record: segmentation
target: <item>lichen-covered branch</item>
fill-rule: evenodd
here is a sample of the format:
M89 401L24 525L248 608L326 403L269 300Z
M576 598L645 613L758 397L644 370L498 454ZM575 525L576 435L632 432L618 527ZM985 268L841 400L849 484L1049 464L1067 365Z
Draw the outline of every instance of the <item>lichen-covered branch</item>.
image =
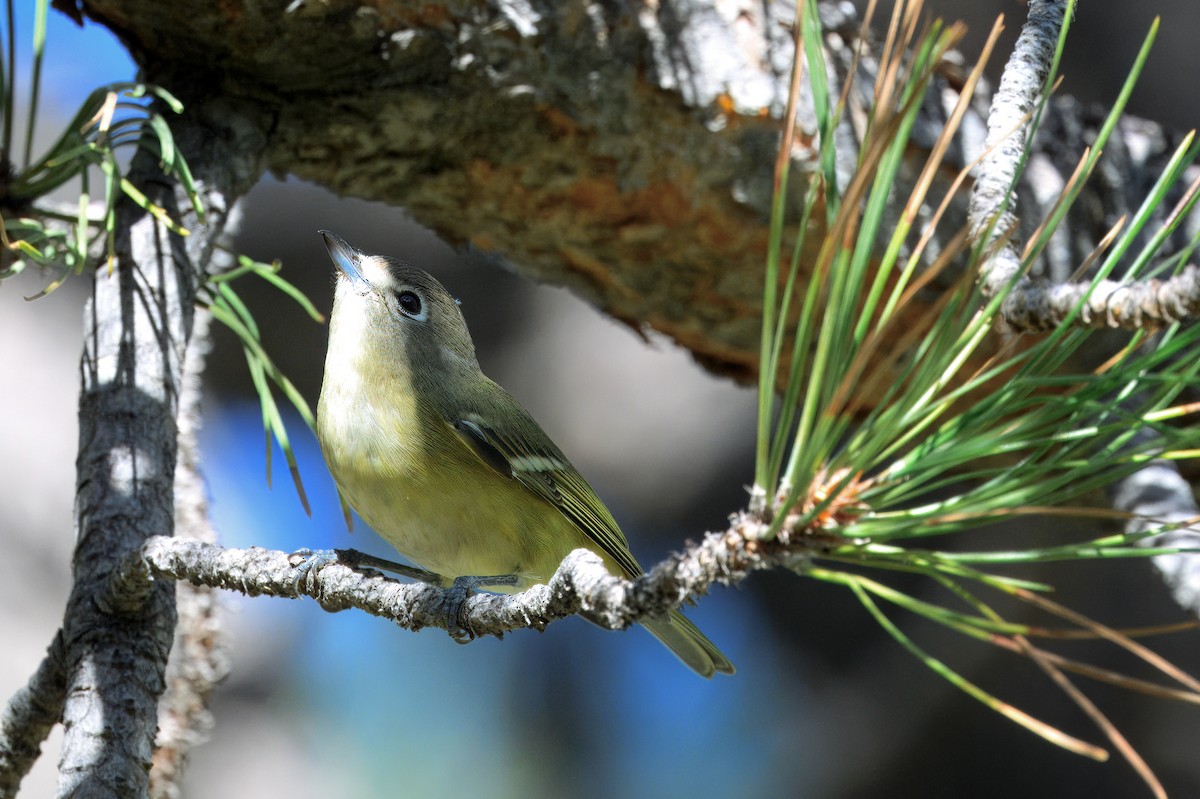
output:
M480 593L470 596L463 605L456 622L473 636L498 635L521 628L542 629L553 620L579 614L604 627L621 630L645 617L657 616L707 592L713 584L735 584L754 571L788 565L813 546L809 540L791 547L782 541L758 541L761 526L748 517L740 517L727 531L708 534L633 581L613 576L594 553L582 549L571 552L548 583L511 596ZM286 553L255 548L233 549L177 538L155 537L145 542L139 557L128 558L119 574L119 582L128 585L163 576L254 596L313 597L329 612L355 608L388 619L410 631L432 626L446 629L447 590L421 584L403 583L369 572L359 572L338 562L305 572L297 570L298 559Z
M1195 317L1200 308L1200 269L1189 265L1177 275L1164 280L1152 279L1125 282L1108 280L1101 281L1093 288L1090 283L1080 282L1052 284L1027 282L1017 287L1005 303L1002 310L1006 322L1016 330L1043 331L1054 329L1077 310L1079 314L1074 324L1091 328L1115 328L1135 330L1155 327Z
M1031 0L1027 19L1003 73L988 114L987 135L984 146L988 153L980 163L969 206L969 221L972 237L992 250L981 266L980 280L986 296L994 296L1014 280L1021 269L1021 260L1012 237L1017 227L1016 198L1017 176L1028 154L1031 115L1049 72L1067 6L1066 0Z
M9 799L16 796L21 782L41 753L41 746L52 728L61 718L65 694L64 648L61 629L55 635L44 658L25 686L10 698L0 718L0 798Z
M1073 324L1093 328L1143 329L1193 317L1200 309L1200 271L1191 266L1167 280L1116 281L1106 279L1093 288L1090 282L1056 282L1021 276L1022 260L1018 252L1017 177L1024 160L1036 158L1028 132L1033 111L1046 80L1067 7L1065 0L1032 0L1025 23L993 99L988 118L987 155L982 159L970 199L969 222L973 238L989 247L990 256L981 263L980 281L986 296L993 296L1016 282L1000 311L1007 326L1016 331L1045 331L1057 327L1079 308Z

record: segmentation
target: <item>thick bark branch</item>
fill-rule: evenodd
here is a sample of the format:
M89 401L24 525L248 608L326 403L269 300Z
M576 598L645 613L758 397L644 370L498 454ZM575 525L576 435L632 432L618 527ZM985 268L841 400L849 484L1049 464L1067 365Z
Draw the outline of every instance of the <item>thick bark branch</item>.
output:
M746 379L757 371L758 325L772 165L792 55L789 4L666 0L653 6L588 2L413 6L399 1L259 4L228 25L222 4L177 5L143 0L86 0L83 7L123 37L151 77L175 89L178 76L207 91L252 97L277 115L271 138L271 169L319 183L337 192L399 205L450 242L492 253L531 277L570 286L620 321L665 332L712 369ZM1175 142L1151 124L1131 122L1120 127L1105 156L1118 180L1102 174L1084 196L1040 266L1040 273L1064 281L1116 219L1141 204L1141 192ZM1028 173L1017 188L1021 234L1031 232L1053 201L1052 184L1063 182L1099 124L1088 110L1066 99L1050 104ZM916 175L960 86L957 66L948 65L930 93L913 136L908 174ZM827 62L840 84L859 45L858 22L842 5L822 5ZM876 67L868 46L839 136L843 165L855 163L855 121L862 118ZM981 150L987 101L985 90L950 151L949 170L969 161ZM802 195L806 175L816 171L815 149L800 145L792 188ZM801 100L801 143L816 137L810 96ZM947 217L945 239L966 216L965 194Z
M259 3L232 13L218 1L171 5L151 0L84 0L84 9L123 37L148 76L189 99L192 92L250 98L271 115L270 167L349 195L400 205L446 240L492 254L530 277L568 286L620 321L668 334L714 371L749 380L757 371L761 293L772 171L793 51L789 29L793 12L788 3L663 0L655 4L556 2L418 5L396 0ZM1035 271L1055 281L1065 281L1117 219L1133 211L1177 140L1149 123L1128 120L1118 127L1097 174ZM1018 236L1034 230L1102 121L1090 110L1062 97L1050 104L1017 192ZM929 93L914 131L905 174L916 177L961 86L961 67L948 63ZM822 5L826 61L839 85L854 63L859 23L842 4ZM842 176L853 163L876 64L868 44L838 137ZM817 167L812 99L802 96L792 187L799 198ZM945 165L950 176L982 148L988 98L984 89L963 124ZM933 257L967 217L966 194L957 200L928 253ZM1011 186L1000 180L1000 199Z
M63 709L64 743L59 766L59 797L143 796L156 728L157 706L175 624L174 590L170 584L149 585L139 594L100 600L113 560L137 549L148 536L172 532L174 470L176 450L175 414L181 365L188 339L195 291L189 261L166 228L149 213L126 202L119 211L115 268L97 270L85 331L76 507L77 539L73 586L63 626L67 649L67 700ZM179 218L171 187L163 184L153 158L144 152L135 158L131 179L152 200Z

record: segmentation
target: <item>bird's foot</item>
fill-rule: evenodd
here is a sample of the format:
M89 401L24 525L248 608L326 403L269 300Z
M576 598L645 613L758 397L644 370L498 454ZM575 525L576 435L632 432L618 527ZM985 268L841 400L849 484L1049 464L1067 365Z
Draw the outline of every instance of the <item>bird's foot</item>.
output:
M443 615L449 635L456 643L465 644L475 637L473 632L463 624L461 613L467 599L475 590L489 587L512 586L517 584L518 578L515 574L490 576L461 576L455 579L451 587L446 590L443 609Z
M302 584L307 585L316 574L327 565L338 562L337 551L330 549L313 550L308 548L302 548L290 554L288 559L290 564L294 566L296 570L292 585L293 589L299 593Z

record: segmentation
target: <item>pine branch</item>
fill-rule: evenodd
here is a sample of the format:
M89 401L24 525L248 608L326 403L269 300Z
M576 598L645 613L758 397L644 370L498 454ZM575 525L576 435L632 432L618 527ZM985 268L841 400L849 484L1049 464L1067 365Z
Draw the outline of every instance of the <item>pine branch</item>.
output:
M756 540L765 528L745 517L738 517L727 531L710 533L633 581L613 576L594 553L581 549L569 554L549 582L512 596L478 593L466 599L455 623L472 636L497 635L521 628L544 629L551 621L578 614L608 629L623 629L644 618L658 616L706 592L713 584L734 585L755 571L790 565L813 549L813 539L801 539L796 543ZM414 631L427 627L448 628L446 612L450 591L422 584L402 583L370 571L359 572L337 562L305 573L297 568L298 559L286 553L258 548L232 549L196 541L158 536L147 540L138 556L127 559L108 588L114 596L137 594L155 577L168 577L207 586L238 591L249 596L314 597L328 612L357 608Z

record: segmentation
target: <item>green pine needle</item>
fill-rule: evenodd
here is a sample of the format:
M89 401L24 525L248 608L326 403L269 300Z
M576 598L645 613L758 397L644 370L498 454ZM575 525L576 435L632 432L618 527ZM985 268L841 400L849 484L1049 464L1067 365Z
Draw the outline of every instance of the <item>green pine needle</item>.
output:
M180 114L184 107L167 89L139 82L119 82L97 88L85 100L51 146L35 160L32 151L49 4L38 0L35 11L30 100L23 166L8 180L8 205L0 214L0 241L10 257L0 279L21 273L28 263L49 269L59 275L30 300L46 295L91 263L93 251L102 250L107 268L115 266L114 238L118 200L128 197L178 236L190 233L163 208L154 203L126 178L116 152L127 147L144 147L157 156L163 173L179 182L201 224L204 218L203 204L189 166L176 145L168 120L160 111ZM241 341L253 385L259 396L267 445L267 470L270 481L272 441L278 444L285 457L303 507L311 513L285 423L274 397L278 389L310 428L315 424L310 406L264 351L253 316L229 284L240 274L257 274L293 300L315 321L324 318L307 297L278 274L280 266L238 256L236 267L226 274L210 278L200 292L215 318L230 327ZM15 65L13 0L7 0L8 24L5 54L0 52L0 94L3 98L3 152L11 153ZM68 215L36 207L39 200L74 181L79 181L78 213ZM97 169L102 180L99 193L92 192L90 171ZM93 198L104 208L98 219L89 214Z
M997 296L984 298L975 278L988 254L961 235L942 234L936 264L922 252L932 232L914 229L917 210L937 201L927 196L932 181L917 181L897 223L893 210L915 114L945 53L957 42L961 29L931 23L919 40L885 46L854 176L837 185L834 133L841 117L820 56L821 33L812 2L804 3L797 38L817 119L800 219L788 221L788 162L796 147L790 127L781 142L764 289L756 481L750 509L793 546L813 534L811 551L796 569L802 575L849 588L882 628L938 674L983 703L1055 743L1090 757L1105 758L1104 750L1071 738L986 693L918 646L879 609L880 599L969 637L992 642L1003 637L1009 648L1031 659L1072 697L1131 763L1140 762L1109 723L1062 675L1049 654L1023 641L1034 629L1005 620L974 592L995 590L1008 599L1034 597L1053 590L1046 582L984 570L1060 562L1179 554L1181 548L1141 546L1139 535L1106 535L1081 541L983 552L954 551L957 534L1006 519L1037 514L1095 516L1126 522L1120 513L1071 508L1080 497L1130 475L1156 458L1200 455L1200 427L1185 420L1200 408L1176 404L1182 387L1200 380L1200 325L1171 325L1157 332L1138 331L1104 366L1082 372L1072 358L1095 334L1071 324L988 351L1003 302L1069 213L1124 108L1158 27L1154 25L1099 136L1024 253L1025 269ZM1092 286L1118 272L1130 281L1181 268L1186 259L1161 255L1164 246L1200 195L1200 185L1182 186L1200 148L1190 135L1182 142L1139 209L1093 256ZM883 579L896 572L923 576L945 589L966 611L911 596ZM951 268L961 273L916 315L911 304ZM916 3L897 3L892 31L916 31ZM1168 197L1184 187L1183 198L1159 231L1146 230ZM1033 124L1039 121L1065 44L1062 37ZM935 147L922 176L941 170L944 148ZM796 240L785 266L784 225L794 225ZM818 201L827 210L824 227L813 220ZM1100 629L1094 622L1072 617L1085 630ZM812 263L799 264L800 253L815 253Z

